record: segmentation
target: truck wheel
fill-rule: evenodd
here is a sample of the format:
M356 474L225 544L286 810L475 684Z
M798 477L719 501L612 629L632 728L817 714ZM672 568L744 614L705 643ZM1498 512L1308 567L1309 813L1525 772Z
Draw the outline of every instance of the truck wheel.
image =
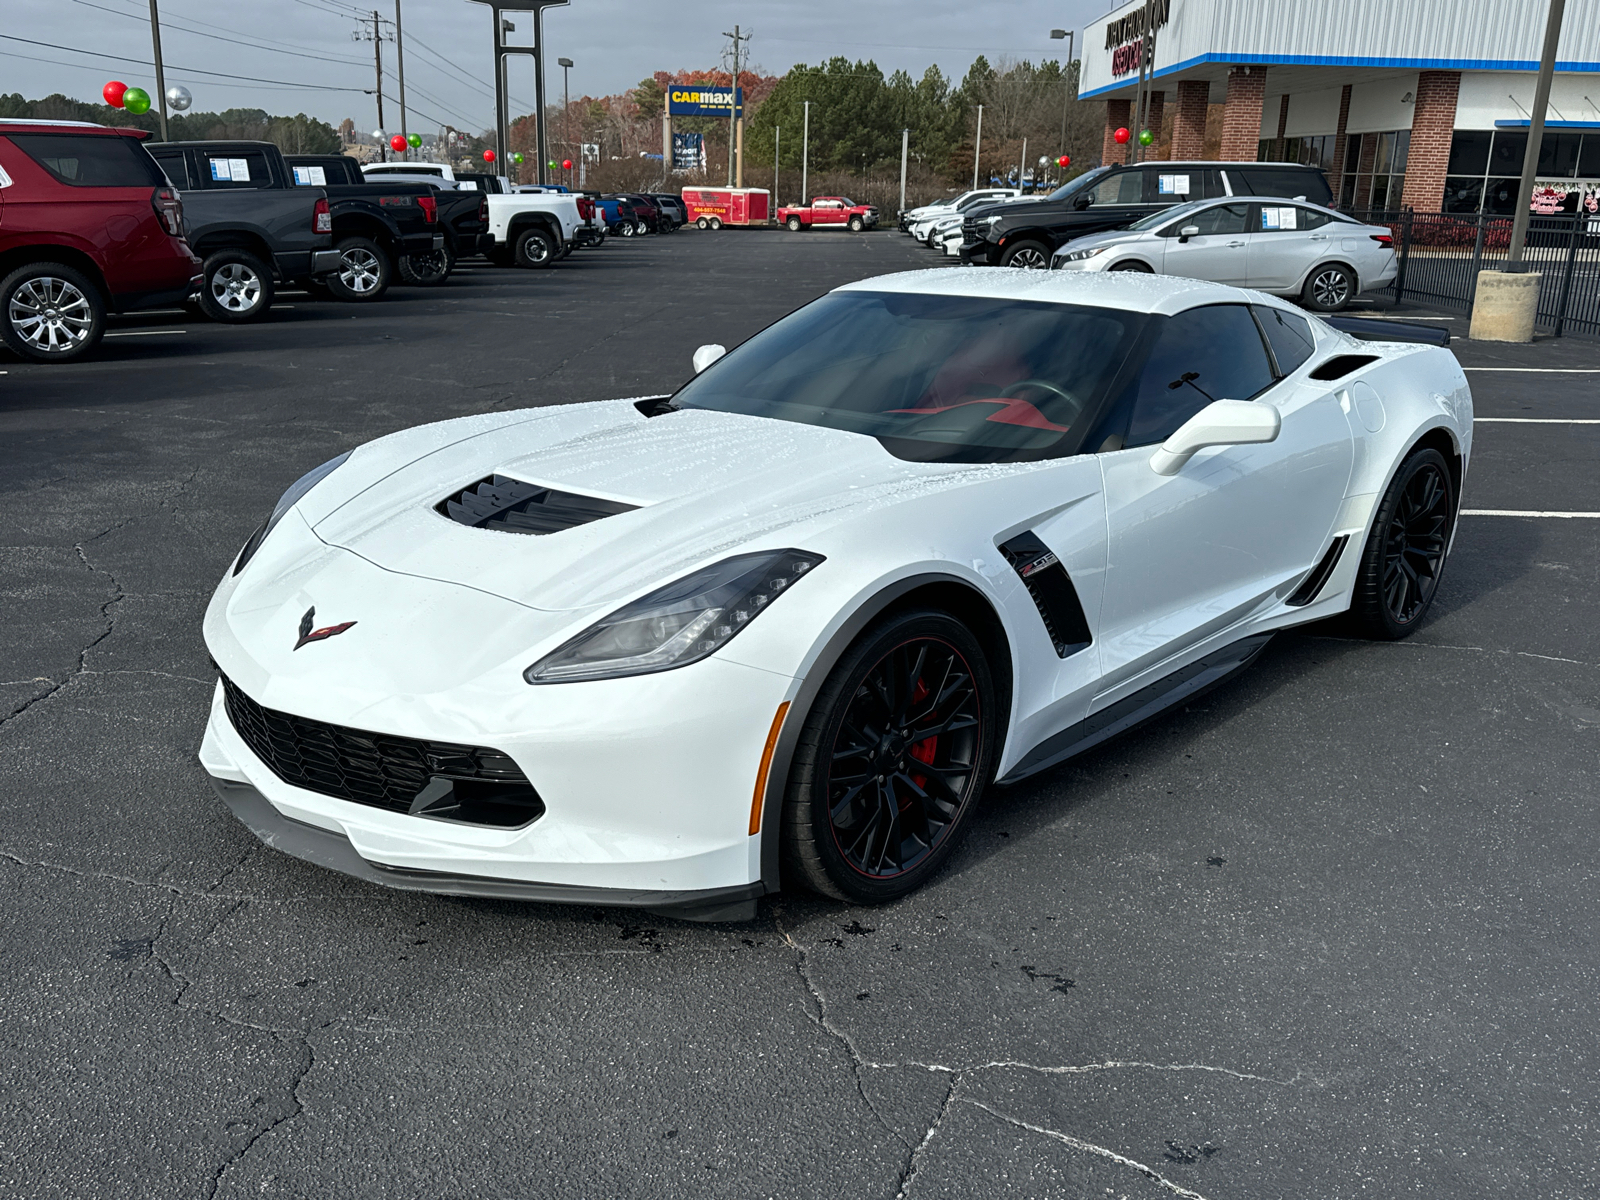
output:
M723 227L723 222L719 217L713 216L709 218L709 228L714 231L719 230Z
M397 264L397 270L402 282L414 286L439 286L447 281L453 269L455 257L448 246L432 251L401 256Z
M1001 257L1000 265L1021 269L1049 269L1051 252L1049 247L1038 241L1023 240L1007 248Z
M696 226L701 230L707 230L709 227L709 222L707 218L703 216L696 219Z
M45 262L23 266L10 273L0 285L0 305L4 305L4 319L0 331L6 346L21 357L39 362L62 363L80 359L96 346L104 332L106 319L105 307L97 287L82 273L61 263Z
M617 233L624 238L630 238L634 236L635 232L634 225L630 222L623 222L618 225Z
M635 234L639 236L643 236L649 232L649 230L645 222L641 221L635 224Z
M549 267L557 260L557 247L555 241L547 231L538 227L530 227L522 230L515 235L514 250L515 263L520 267L538 269Z
M368 302L377 300L386 292L392 280L393 270L389 256L374 240L360 236L349 236L339 241L334 248L340 253L341 263L338 269L326 278L329 289L337 299L349 302Z
M802 228L802 221L796 216L789 216L785 223L788 229L792 232L799 232Z
M217 251L205 260L199 298L201 308L206 317L220 323L243 323L259 319L269 310L276 296L271 273L258 257L245 250L235 248Z
M864 227L864 220L859 216L852 216L847 223L850 231L858 233L863 231Z

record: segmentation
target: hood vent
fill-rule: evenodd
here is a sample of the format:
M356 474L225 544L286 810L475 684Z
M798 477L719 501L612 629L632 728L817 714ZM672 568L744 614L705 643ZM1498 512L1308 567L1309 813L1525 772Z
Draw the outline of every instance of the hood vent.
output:
M495 474L467 487L436 505L436 511L459 523L470 527L533 535L551 534L634 509L639 506L561 491Z

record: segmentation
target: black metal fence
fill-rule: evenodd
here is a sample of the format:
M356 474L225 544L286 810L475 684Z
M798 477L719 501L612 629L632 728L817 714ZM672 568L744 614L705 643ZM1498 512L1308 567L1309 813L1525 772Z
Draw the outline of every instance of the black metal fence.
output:
M1372 212L1351 214L1360 219L1389 226L1394 234L1400 269L1392 285L1368 294L1471 311L1478 271L1503 268L1510 241L1513 219L1507 216L1422 213L1406 210L1399 213ZM1523 259L1528 270L1542 273L1536 327L1559 336L1571 333L1600 337L1600 214L1580 213L1532 216Z

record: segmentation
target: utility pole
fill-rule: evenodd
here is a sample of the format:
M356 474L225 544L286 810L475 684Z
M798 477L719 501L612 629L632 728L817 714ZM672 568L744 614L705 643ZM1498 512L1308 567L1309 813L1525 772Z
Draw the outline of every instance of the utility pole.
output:
M772 204L775 208L777 204L781 139L781 126L775 126L774 169L772 193Z
M1531 201L1541 147L1554 67L1563 20L1565 0L1550 0L1540 66L1536 85L1508 255L1503 270L1508 273L1524 272L1523 251L1530 220Z
M733 68L730 101L729 162L729 187L742 186L742 125L740 116L739 91L740 58L742 42L750 40L750 35L741 35L741 26L736 24L733 33L724 32L724 36L732 39ZM738 160L736 169L736 154Z
M808 202L808 156L809 134L809 110L811 101L807 100L803 105L804 122L803 127L802 172L802 188L799 203L803 205Z
M150 0L150 13L158 105L158 118L161 141L168 141L167 103L162 52L161 48L159 19L156 0Z
M382 40L393 40L382 30L382 25L386 23L377 10L373 10L370 19L370 29L368 26L369 18L358 18L361 29L352 32L352 41L368 40L374 44L375 62L376 98L378 129L384 131L381 49ZM381 136L379 140L380 157L382 161L387 161L387 146Z
M1027 162L1027 139L1025 136L1023 139L1021 158L1019 162L1018 185L1019 191L1025 190L1024 178Z
M909 134L909 128L902 128L902 154L900 176L900 196L899 209L902 213L905 209Z
M981 138L983 107L980 103L977 107L977 121L975 143L974 168L972 189L977 189L979 185L979 165L981 149Z
M402 135L408 137L403 58L403 44L401 26L401 0L395 0L395 36L400 112L400 131ZM410 151L408 139L408 148L403 153L409 158Z
M1067 72L1072 69L1075 39L1075 31L1052 29L1050 35L1052 39L1066 39L1069 43L1067 60L1063 73L1063 101L1059 155L1067 156L1066 138L1068 107L1076 86L1076 72L1073 72L1072 83L1067 83Z

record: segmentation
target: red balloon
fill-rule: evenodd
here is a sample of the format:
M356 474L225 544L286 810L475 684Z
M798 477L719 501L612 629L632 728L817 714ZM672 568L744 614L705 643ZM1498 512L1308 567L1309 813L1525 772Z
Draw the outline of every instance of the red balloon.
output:
M394 134L390 139L389 143L392 149L397 152L402 152L407 149L408 145L406 137L399 134Z
M106 83L102 91L103 98L108 105L119 108L123 107L123 96L128 89L128 85L120 81L113 80Z
M483 154L483 160L487 163L493 163L496 159L496 153L492 150L486 150Z
M562 162L562 168L566 170L571 170L573 166L572 160L568 159L564 159Z
M1125 127L1120 127L1114 131L1113 137L1115 142L1119 144L1126 144L1130 139L1130 131Z
M1064 168L1070 165L1071 160L1070 156L1064 154L1058 158L1057 162L1060 167Z

